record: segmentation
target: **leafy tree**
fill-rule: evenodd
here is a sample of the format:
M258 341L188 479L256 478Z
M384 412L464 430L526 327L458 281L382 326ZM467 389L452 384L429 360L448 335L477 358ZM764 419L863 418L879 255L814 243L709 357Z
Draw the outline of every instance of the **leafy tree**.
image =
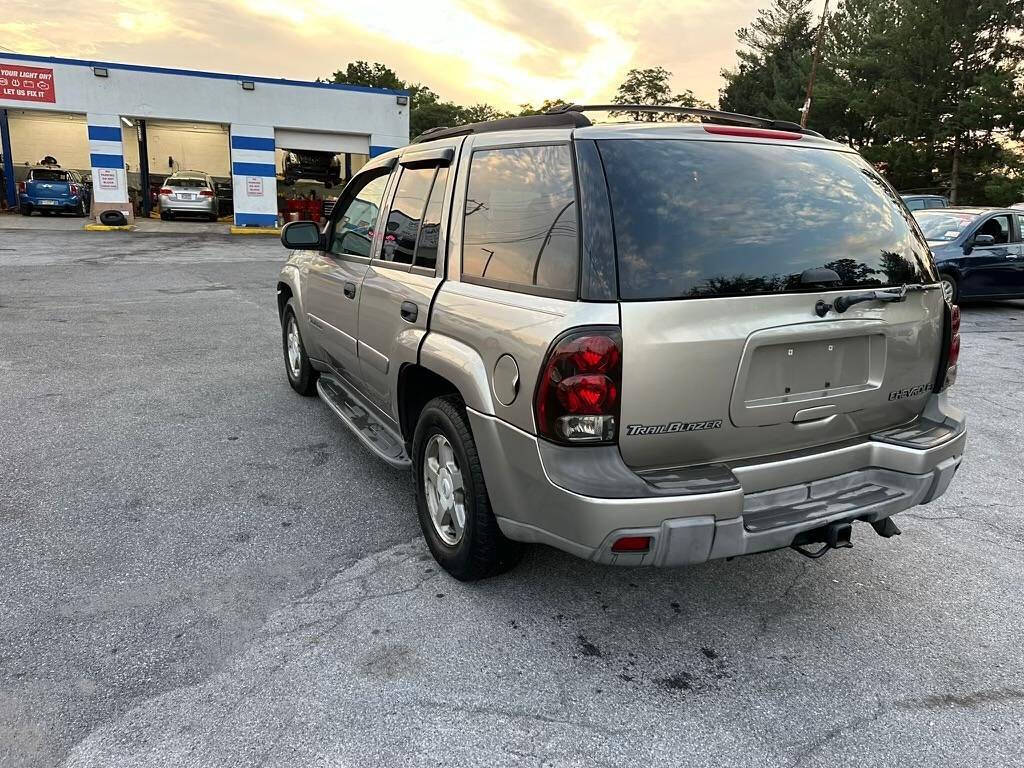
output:
M953 202L1004 203L1019 196L1021 158L1013 146L1024 130L1024 60L1024 0L841 0L827 23L811 113L811 126L838 140L849 142L875 164L886 168L887 178L901 190L948 193ZM722 108L795 120L802 100L815 32L806 0L776 0L770 8L760 11L750 26L739 30L738 67L722 72L727 82L719 95Z
M672 73L660 66L646 69L631 69L627 74L626 78L620 85L613 100L614 104L639 104L657 106L710 107L697 99L691 90L687 90L680 94L673 94L669 81ZM615 115L626 115L637 121L651 121L678 120L683 118L666 113L646 112L624 110L611 113Z
M720 107L725 110L769 117L796 122L800 119L799 107L803 104L810 68L815 34L809 7L811 0L775 0L770 7L759 9L753 23L737 31L737 39L743 47L737 51L738 63L736 69L721 71L727 85L720 91Z
M570 106L571 103L561 99L545 99L540 106L536 108L530 103L520 104L519 116L524 116L542 114L555 109Z

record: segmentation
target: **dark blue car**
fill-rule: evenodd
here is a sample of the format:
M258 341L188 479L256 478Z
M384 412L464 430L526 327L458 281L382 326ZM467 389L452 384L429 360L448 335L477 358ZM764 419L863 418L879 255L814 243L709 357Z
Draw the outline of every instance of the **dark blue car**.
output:
M1024 298L1024 210L970 207L915 210L914 215L926 237L940 275L944 294L953 303L975 299L1001 299Z

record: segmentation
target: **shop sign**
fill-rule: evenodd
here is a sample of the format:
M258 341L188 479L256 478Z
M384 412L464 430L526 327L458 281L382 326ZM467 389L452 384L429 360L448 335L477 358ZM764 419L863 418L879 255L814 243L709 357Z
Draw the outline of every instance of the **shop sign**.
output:
M55 103L55 96L53 70L49 68L21 66L0 62L0 99L4 99L34 102Z

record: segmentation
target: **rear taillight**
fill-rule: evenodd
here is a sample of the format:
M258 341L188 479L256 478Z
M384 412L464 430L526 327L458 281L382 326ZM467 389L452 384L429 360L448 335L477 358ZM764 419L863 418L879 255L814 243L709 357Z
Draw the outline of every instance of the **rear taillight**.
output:
M17 184L18 193L23 195L26 191L26 182L20 180Z
M204 189L199 192L199 195L203 197L211 197L215 196L213 191L208 189Z
M616 440L620 401L622 363L621 336L617 329L594 328L576 330L560 338L549 352L541 371L535 402L535 412L538 431L541 436L563 443L608 443Z
M953 385L956 381L961 342L960 332L961 316L959 305L950 305L950 327L949 344L946 355L946 367L939 390L943 391Z
M646 552L650 549L651 537L647 536L625 536L617 539L613 544L611 550L615 553L641 553Z
M169 195L173 194L173 190L169 188L162 188L158 191L160 195Z
M77 184L70 184L70 192L73 197L79 195L80 189Z

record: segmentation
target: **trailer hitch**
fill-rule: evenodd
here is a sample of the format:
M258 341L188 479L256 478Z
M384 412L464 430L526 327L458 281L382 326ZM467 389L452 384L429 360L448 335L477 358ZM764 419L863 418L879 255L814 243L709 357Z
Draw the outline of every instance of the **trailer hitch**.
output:
M796 536L790 547L807 558L816 559L822 557L831 549L852 548L852 524L846 520L832 523L822 527L802 532ZM821 547L816 550L810 550L803 548L808 544L822 543Z

